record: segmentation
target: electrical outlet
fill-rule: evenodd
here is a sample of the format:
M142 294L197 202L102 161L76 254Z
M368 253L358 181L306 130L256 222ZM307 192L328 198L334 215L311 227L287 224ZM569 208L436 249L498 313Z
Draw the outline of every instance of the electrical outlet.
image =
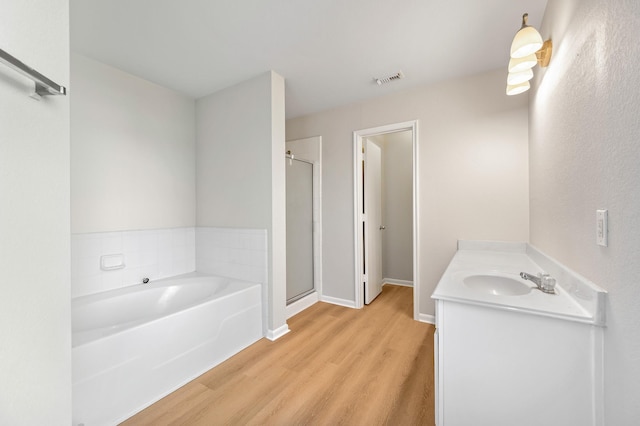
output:
M596 210L596 230L597 244L604 247L608 246L608 210Z

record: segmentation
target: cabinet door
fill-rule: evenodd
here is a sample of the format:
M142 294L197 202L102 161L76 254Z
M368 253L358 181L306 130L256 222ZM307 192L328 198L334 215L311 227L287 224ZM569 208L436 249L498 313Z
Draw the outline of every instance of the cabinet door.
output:
M512 312L452 302L440 302L437 318L439 354L438 413L440 421L439 426L443 426L442 420L446 418L446 426L532 426L547 425L580 426L594 424L592 408L594 387L592 327L580 323L524 313Z

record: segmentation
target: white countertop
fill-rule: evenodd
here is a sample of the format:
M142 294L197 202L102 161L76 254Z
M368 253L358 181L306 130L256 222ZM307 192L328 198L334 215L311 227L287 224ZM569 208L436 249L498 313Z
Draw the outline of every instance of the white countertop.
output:
M604 325L604 299L606 292L578 275L566 269L560 272L558 263L551 260L526 243L512 243L460 241L458 249L432 295L433 299L458 302L539 315L597 325ZM530 291L520 295L498 295L465 285L462 279L473 275L493 275L510 278L522 282L531 287ZM521 271L535 275L540 272L547 272L557 279L556 294L547 294L537 289L533 282L524 280L519 275ZM545 263L545 269L531 258Z

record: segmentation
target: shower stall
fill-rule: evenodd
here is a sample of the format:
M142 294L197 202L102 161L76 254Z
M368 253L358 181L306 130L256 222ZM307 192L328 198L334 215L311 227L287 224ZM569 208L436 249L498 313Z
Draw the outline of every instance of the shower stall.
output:
M287 265L287 280L286 291L287 305L301 299L315 291L314 265L314 163L308 160L297 158L289 152L286 156L286 203L287 251L286 255Z

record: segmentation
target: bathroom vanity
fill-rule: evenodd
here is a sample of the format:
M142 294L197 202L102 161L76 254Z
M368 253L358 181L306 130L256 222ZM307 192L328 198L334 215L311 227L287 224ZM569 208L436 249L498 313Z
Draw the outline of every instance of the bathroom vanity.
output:
M579 426L602 424L602 363L605 291L525 243L460 241L457 251L432 296L436 303L435 357L436 361L436 422L438 426L510 426L514 425ZM519 277L521 272L550 274L557 282L554 294L544 293L532 282Z

